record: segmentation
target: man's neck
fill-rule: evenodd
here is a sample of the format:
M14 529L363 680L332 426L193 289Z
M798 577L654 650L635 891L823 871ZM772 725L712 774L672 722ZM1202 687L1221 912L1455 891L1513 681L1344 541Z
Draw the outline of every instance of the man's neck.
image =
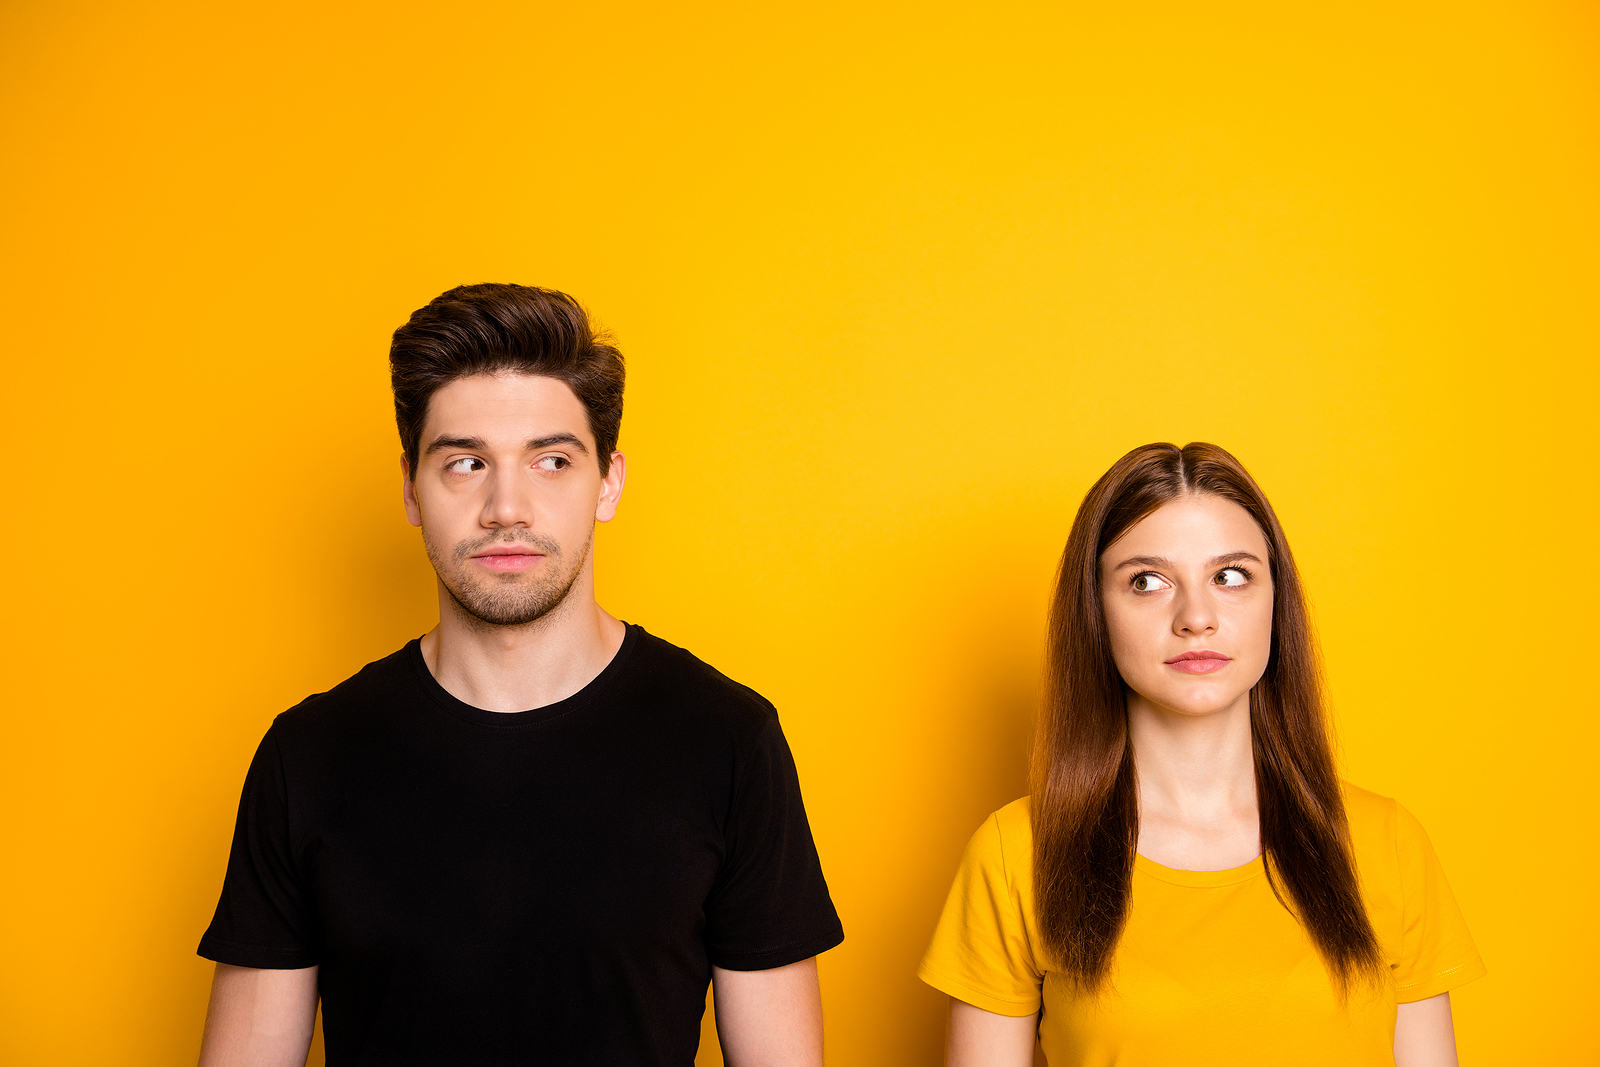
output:
M592 582L578 582L556 608L534 622L519 626L489 626L468 618L440 583L440 624L421 639L421 652L432 675L447 692L469 705L494 712L518 712L548 706L579 692L602 672L619 650L627 630L622 622L603 610L594 599Z

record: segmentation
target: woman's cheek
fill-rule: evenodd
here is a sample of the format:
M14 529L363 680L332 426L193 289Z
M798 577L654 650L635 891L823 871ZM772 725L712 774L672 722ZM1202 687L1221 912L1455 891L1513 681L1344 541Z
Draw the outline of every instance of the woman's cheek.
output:
M1272 603L1269 597L1264 604L1251 605L1252 609L1245 623L1252 660L1263 672L1270 657L1272 626Z

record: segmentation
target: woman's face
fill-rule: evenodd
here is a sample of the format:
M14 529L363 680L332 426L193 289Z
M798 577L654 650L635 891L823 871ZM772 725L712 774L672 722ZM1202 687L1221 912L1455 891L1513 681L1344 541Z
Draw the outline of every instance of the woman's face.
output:
M1183 716L1202 716L1232 707L1244 699L1265 671L1270 651L1274 592L1268 565L1268 547L1259 526L1241 506L1215 495L1194 495L1169 502L1129 529L1100 555L1100 578L1105 616L1117 669L1133 694L1159 709Z

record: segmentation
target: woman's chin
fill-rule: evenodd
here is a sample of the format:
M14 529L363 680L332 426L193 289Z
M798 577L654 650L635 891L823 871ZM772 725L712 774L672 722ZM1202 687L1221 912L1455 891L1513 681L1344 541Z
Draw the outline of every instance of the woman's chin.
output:
M1155 699L1145 695L1129 701L1129 714L1146 709L1155 715L1188 720L1227 716L1231 713L1248 715L1248 691L1240 693L1209 691L1196 692L1190 691L1155 695Z

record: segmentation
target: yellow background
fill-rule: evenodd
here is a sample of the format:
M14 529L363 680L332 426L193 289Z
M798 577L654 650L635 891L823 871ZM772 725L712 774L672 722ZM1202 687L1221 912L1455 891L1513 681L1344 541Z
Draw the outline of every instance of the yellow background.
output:
M192 954L217 898L242 773L271 716L429 628L435 616L430 571L402 512L384 363L388 334L414 308L455 283L506 279L567 289L618 335L629 362L627 497L599 545L601 601L770 696L781 710L848 941L821 962L832 1065L933 1064L944 1005L912 975L965 839L985 814L1021 793L1051 572L1080 495L1122 451L1149 440L1221 442L1250 465L1279 508L1313 594L1348 776L1405 802L1429 828L1492 974L1455 997L1466 1064L1595 1064L1595 968L1595 388L1600 319L1600 11L1575 2L1120 5L214 4L11 2L0 8L3 266L7 705L0 754L0 1063L182 1064L195 1054L211 966Z

